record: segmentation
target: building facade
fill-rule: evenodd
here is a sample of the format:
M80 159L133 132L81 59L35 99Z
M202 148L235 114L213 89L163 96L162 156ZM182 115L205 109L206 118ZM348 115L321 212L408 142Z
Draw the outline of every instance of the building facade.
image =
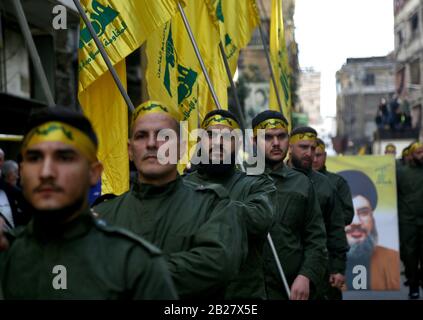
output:
M423 118L422 108L423 94L422 70L423 56L423 1L419 0L394 0L395 51L394 52L396 64L395 70L396 72L395 80L396 91L402 101L406 101L412 118L412 127L419 132L420 140L423 140L423 132L422 128Z
M254 100L251 96L256 94L256 89L259 88L260 94L269 92L268 88L264 89L263 85L269 87L270 73L265 54L258 27L253 34L249 45L241 51L238 64L240 77L243 77L247 83L253 83L248 86L250 94L245 100L245 114L247 118L252 115L263 110L249 104ZM291 80L291 95L295 111L297 102L297 86L299 75L298 48L295 38L295 26L294 22L295 4L295 0L283 0L283 11L285 35L289 59L289 63L292 71ZM267 38L267 46L269 46L268 38L270 27L271 4L273 0L257 0L257 5L260 11L262 27L264 33ZM264 99L268 102L268 95Z
M356 152L359 148L370 144L373 140L375 132L377 128L375 120L382 97L388 102L393 97L395 90L395 63L392 55L381 57L357 58L349 58L339 71L336 73L337 89L337 114L336 118L337 128L337 137L346 140L349 152Z
M309 123L311 125L315 125L321 122L320 105L321 101L320 97L321 85L321 73L310 69L301 70L299 77L298 98L298 102L297 109L300 113L304 113L308 115Z

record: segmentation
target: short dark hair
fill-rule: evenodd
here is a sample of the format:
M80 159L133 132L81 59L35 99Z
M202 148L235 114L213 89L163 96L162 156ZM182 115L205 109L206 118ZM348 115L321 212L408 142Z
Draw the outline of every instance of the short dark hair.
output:
M31 115L25 128L24 134L26 135L33 129L43 124L48 122L55 121L62 122L74 127L86 134L96 147L98 147L98 139L96 134L88 118L81 113L77 112L61 106L57 106L52 108L45 108L39 111L35 112Z
M233 120L240 126L240 122L238 118L231 112L227 110L219 109L215 110L213 110L206 114L205 119L204 117L203 123L209 118L215 115L219 115L223 117L232 119Z
M288 124L288 122L286 118L280 112L272 110L266 110L258 114L253 118L252 123L252 128L254 129L257 125L266 120L271 119L279 119L283 121L287 126Z
M371 179L367 175L361 171L355 170L344 170L346 171L341 171L336 174L340 175L347 181L350 188L351 193L352 197L360 195L366 197L369 201L373 210L377 207L378 197L377 191L375 185Z
M317 136L317 131L311 127L305 126L301 126L303 127L298 127L292 130L291 132L291 136L295 135L296 134L311 133Z

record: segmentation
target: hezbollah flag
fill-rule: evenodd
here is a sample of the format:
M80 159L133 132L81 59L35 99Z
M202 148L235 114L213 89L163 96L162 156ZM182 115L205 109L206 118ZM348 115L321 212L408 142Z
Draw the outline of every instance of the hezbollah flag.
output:
M217 108L213 100L200 65L194 50L181 16L178 14L161 28L148 37L146 45L147 66L146 75L147 92L150 99L162 101L169 106L174 106L182 115L182 119L188 122L188 132L198 128L198 123L202 121L206 113ZM218 46L220 40L218 30L204 0L187 0L185 12L206 67L211 78L222 108L227 108L227 94L226 75L221 67L222 63ZM182 161L186 163L188 159L193 153L193 148ZM192 137L191 142L195 142L197 137ZM194 143L189 143L190 150Z
M79 49L79 100L85 114L90 119L99 138L99 149L98 156L104 167L101 183L101 193L113 193L118 195L128 190L129 186L129 172L127 148L128 126L128 120L127 107L119 92L95 43L85 25L81 19ZM122 82L126 87L125 57L138 48L154 30L160 27L177 12L177 5L176 0L128 0L124 1L112 0L80 0L95 30Z
M289 77L290 73L284 30L282 4L282 0L272 0L271 22L270 29L270 53L272 65L276 79L277 87L282 103L282 111L289 123L290 130L292 123L291 118L291 102ZM280 111L277 99L273 85L271 81L270 88L269 109L273 110Z
M236 70L240 49L244 48L250 41L254 29L259 25L260 21L258 8L255 0L205 0L212 11L219 28L221 41L225 50L226 57L228 61L232 75L234 75Z

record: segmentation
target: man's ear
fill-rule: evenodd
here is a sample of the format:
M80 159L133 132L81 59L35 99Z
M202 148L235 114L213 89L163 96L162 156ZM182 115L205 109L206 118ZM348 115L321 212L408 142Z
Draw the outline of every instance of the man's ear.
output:
M103 171L103 166L101 162L97 161L90 164L90 170L89 175L90 181L90 185L93 186L97 184L101 177L101 175Z
M132 161L133 161L133 154L131 146L131 141L129 138L127 144L128 152L129 160Z

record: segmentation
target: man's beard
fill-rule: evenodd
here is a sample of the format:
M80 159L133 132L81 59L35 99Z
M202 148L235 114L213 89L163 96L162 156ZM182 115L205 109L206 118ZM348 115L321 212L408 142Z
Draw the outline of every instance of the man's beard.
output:
M355 289L353 285L353 280L355 276L354 268L357 266L361 266L370 271L371 258L377 241L377 234L374 230L374 232L370 233L364 241L360 243L356 243L351 245L349 250L347 253L347 266L345 276L346 274L346 282L348 290L352 290ZM368 270L366 279L366 289L370 289L371 277L371 273Z
M348 261L353 260L355 261L360 260L367 261L370 259L374 249L376 242L376 240L373 234L369 234L364 241L357 243L355 243L351 245L349 250L347 253L347 257Z
M295 168L304 170L306 171L311 170L312 166L312 162L310 160L310 165L308 167L304 167L300 159L293 155L291 155L291 160L292 164Z
M225 176L231 173L235 167L235 152L232 152L230 158L230 163L223 163L228 161L221 161L221 163L213 164L211 160L211 159L206 163L201 163L199 167L199 172L204 173L211 177L216 176L220 177Z

